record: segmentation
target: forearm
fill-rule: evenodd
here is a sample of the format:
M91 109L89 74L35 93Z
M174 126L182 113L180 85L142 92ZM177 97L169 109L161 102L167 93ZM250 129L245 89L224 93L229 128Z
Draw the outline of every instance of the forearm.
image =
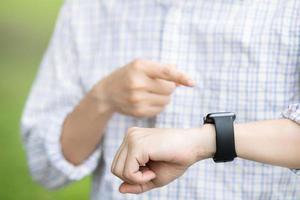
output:
M271 120L248 123L238 124L235 125L235 140L236 150L238 157L259 162L280 166L285 167L299 169L300 167L300 126L294 122L290 120L286 119L281 119L279 120Z
M113 112L105 102L98 98L97 94L101 93L101 87L99 88L93 88L82 100L75 108L73 112L69 114L65 120L64 124L61 138L62 150L64 155L67 160L75 165L78 165L84 161L96 148L99 143L100 143L103 136L105 127L107 123L111 117Z
M139 117L150 117L155 116L162 111L164 107L170 102L170 96L176 88L176 84L192 87L194 83L188 76L171 66L149 61L141 60L137 59L123 67L119 68L103 79L97 84L94 87L66 119L64 125L61 141L64 155L68 160L74 164L79 164L87 158L94 150L101 140L105 127L113 112L115 112L130 116Z
M169 129L133 128L128 130L127 134L114 159L111 169L112 173L124 181L121 185L119 189L122 193L141 193L167 184L179 177L188 169L188 167L199 161L213 157L216 151L216 132L213 124L204 124L201 128L185 129ZM291 168L300 169L300 126L290 120L284 119L280 120L273 120L239 124L234 125L235 133L235 144L238 157L259 162L264 163Z

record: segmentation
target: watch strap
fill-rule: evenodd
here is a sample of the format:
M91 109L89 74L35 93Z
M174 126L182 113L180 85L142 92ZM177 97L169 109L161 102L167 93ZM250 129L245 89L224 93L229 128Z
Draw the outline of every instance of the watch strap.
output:
M218 117L214 118L214 122L216 133L216 152L213 158L214 162L223 162L232 161L237 156L235 148L234 133L234 128L233 123L234 119L232 117L228 117L224 116L225 117Z

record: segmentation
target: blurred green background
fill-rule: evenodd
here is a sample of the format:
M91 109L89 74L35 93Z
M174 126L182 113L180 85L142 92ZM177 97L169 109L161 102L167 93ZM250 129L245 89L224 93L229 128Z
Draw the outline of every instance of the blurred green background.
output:
M56 18L63 0L28 0L24 1L16 0L1 0L0 3L0 113L0 199L28 199L32 200L36 199L40 200L45 199L88 199L89 195L90 181L89 177L82 181L71 185L58 191L51 192L44 189L40 186L32 181L28 171L25 154L21 140L19 128L19 123L23 108L32 83L53 30Z

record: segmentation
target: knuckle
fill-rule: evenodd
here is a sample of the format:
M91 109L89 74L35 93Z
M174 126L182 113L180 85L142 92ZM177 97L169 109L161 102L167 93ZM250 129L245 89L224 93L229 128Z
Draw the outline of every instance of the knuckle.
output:
M143 60L139 58L137 58L133 60L131 66L135 69L140 69L140 66L141 68L143 64Z
M161 82L158 87L160 87L162 92L162 94L169 95L173 93L173 92L176 88L176 84L174 82L168 81L163 81L165 82Z
M162 73L168 76L171 74L171 69L169 67L165 67L162 69Z
M136 76L135 76L131 73L130 72L127 82L128 84L130 89L134 88L134 87L137 83Z
M136 78L138 77L134 76L130 78L129 78L128 82L129 86L129 89L132 90L144 89L146 87L144 82L145 81L140 78Z
M132 127L128 128L128 131L126 132L131 133L138 131L140 129L137 127Z
M139 132L136 128L136 130L129 132L128 131L127 138L127 142L131 147L135 145L136 141L138 138L137 138L139 134Z
M132 130L128 132L127 137L127 138L129 142L134 142L135 140L136 134L137 136L138 128L133 128Z
M136 148L137 135L133 134L129 135L127 139L127 143L129 147L129 148L134 149Z
M129 96L128 101L130 104L137 104L142 100L141 96L135 93L133 93Z
M177 79L179 81L184 81L186 79L184 74L180 73L179 72Z

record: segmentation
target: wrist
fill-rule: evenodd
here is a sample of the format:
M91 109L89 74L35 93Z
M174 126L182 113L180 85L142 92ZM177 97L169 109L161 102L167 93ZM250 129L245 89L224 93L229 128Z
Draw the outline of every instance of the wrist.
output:
M111 114L115 113L114 108L109 98L109 96L106 91L106 89L105 80L103 79L94 86L91 90L88 95L94 100L96 104L97 110L100 113L106 113Z
M197 162L204 159L211 158L213 157L216 151L216 138L215 127L211 124L205 124L200 128L191 129L192 133L194 136L193 138L195 142L195 146L192 148L195 148L194 153L194 158L195 162Z

